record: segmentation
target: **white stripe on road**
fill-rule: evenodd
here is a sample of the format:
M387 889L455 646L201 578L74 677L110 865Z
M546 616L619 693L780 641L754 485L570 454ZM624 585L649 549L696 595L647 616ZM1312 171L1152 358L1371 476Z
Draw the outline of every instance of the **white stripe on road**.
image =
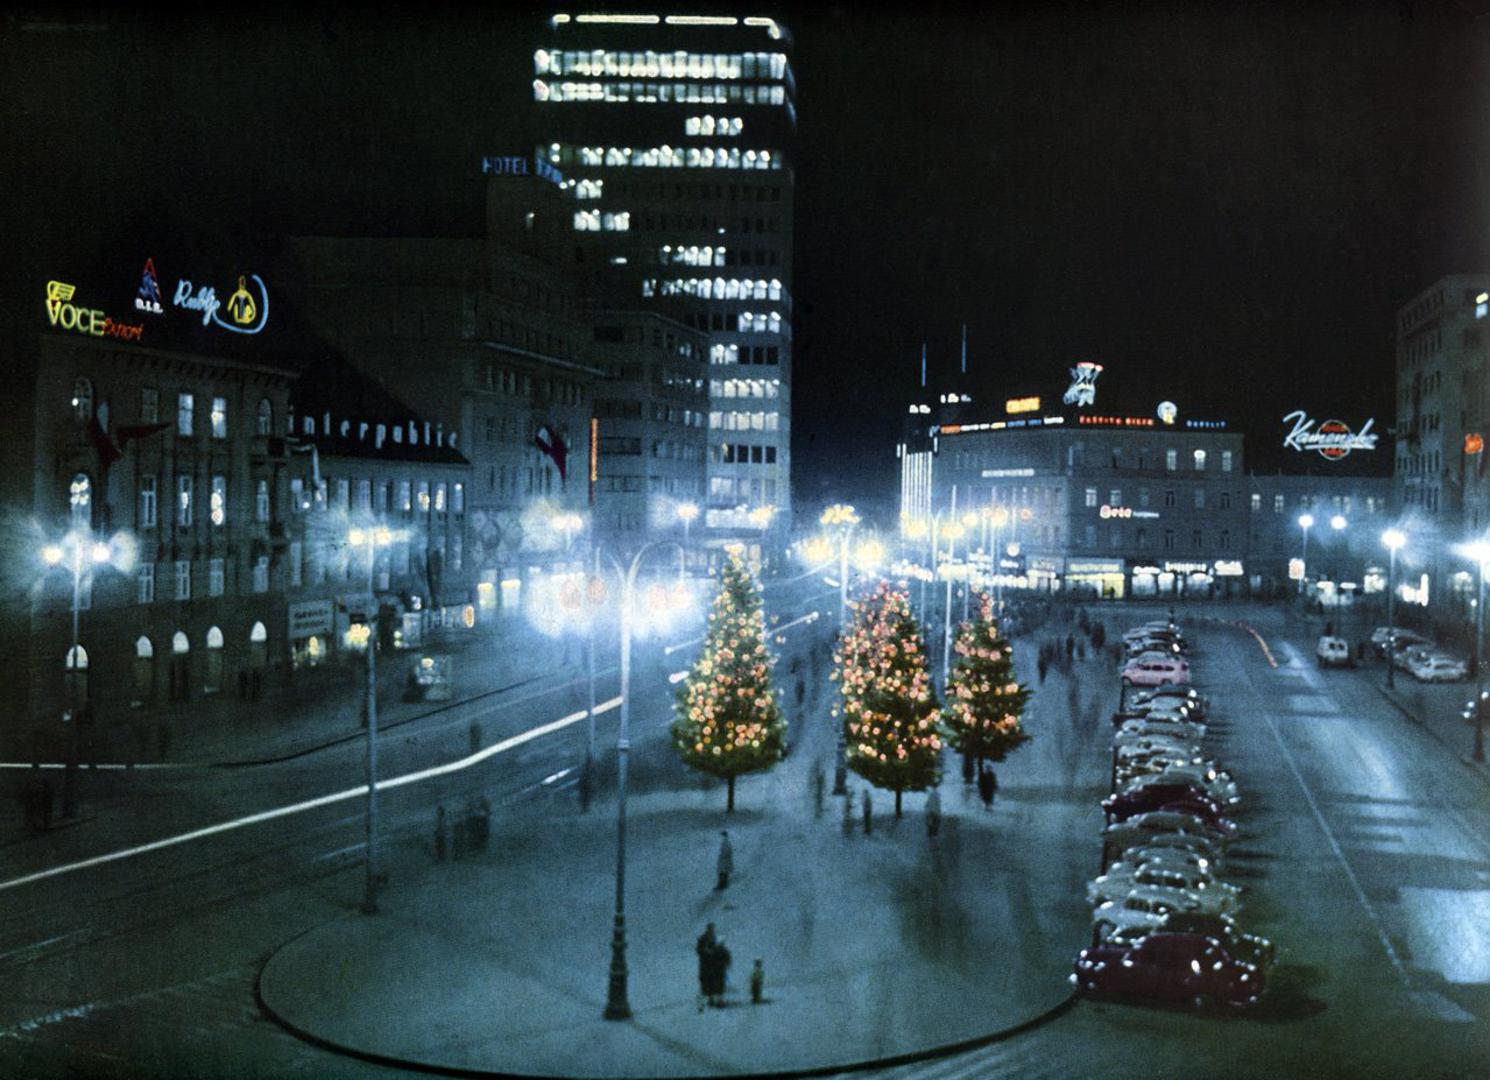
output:
M0 892L76 871L145 854L198 839L304 812L369 794L367 784L205 827L133 847L50 868L0 883ZM510 737L470 755L447 763L377 782L377 790L393 789L466 769L487 759L586 719L588 711L580 710L566 716ZM619 696L596 706L596 715L620 706Z

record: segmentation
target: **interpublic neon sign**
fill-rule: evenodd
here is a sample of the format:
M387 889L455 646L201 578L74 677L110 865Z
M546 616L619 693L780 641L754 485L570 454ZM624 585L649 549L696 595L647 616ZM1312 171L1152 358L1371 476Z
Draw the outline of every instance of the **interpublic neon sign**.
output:
M1341 421L1333 419L1316 424L1303 410L1296 410L1282 418L1285 424L1293 423L1293 427L1284 438L1283 447L1301 451L1316 450L1328 460L1339 460L1349 455L1352 450L1375 450L1378 438L1371 430L1375 418L1368 419L1359 433L1355 432Z
M115 322L100 309L85 308L73 303L77 286L52 279L46 285L46 309L50 325L94 337L112 336L124 340L139 341L142 335L143 324L131 325Z
M179 280L172 300L175 307L202 313L202 326L214 325L236 333L258 334L267 322L269 304L265 284L257 274L239 275L237 288L228 298L226 305L218 299L215 289L208 285L197 287L188 279ZM231 322L225 320L217 313L225 306ZM252 291L247 283L251 280L254 286Z

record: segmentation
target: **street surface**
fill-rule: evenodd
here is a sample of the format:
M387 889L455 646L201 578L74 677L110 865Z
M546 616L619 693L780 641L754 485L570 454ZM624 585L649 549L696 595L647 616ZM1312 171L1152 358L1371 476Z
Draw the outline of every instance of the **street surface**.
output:
M1243 923L1277 942L1281 954L1264 1003L1248 1015L1197 1016L1179 1009L1083 1001L1035 1029L966 1052L854 1075L926 1080L1004 1076L1478 1076L1490 1057L1490 809L1485 775L1463 764L1457 751L1406 718L1380 693L1381 669L1318 671L1310 630L1263 606L1196 606L1178 611L1195 648L1196 683L1213 697L1210 749L1238 780L1244 799L1228 875L1246 888ZM265 959L285 941L354 909L361 898L362 802L354 799L8 889L3 885L25 875L354 786L362 781L362 746L352 744L276 765L237 770L104 773L88 776L89 805L109 809L82 825L0 847L0 1073L23 1076L373 1076L399 1073L302 1043L262 1016L253 984ZM486 794L498 815L573 814L586 725L581 721L459 771L383 793L384 866L396 884L428 867L433 808ZM548 673L507 700L485 700L394 731L383 744L381 775L389 777L466 757L470 719L480 718L487 745L584 708L586 689L581 670ZM1027 752L1057 753L1073 782L1106 758L1107 717L1093 704L1116 696L1116 677L1107 661L1090 659L1046 680L1044 702L1071 694L1076 710L1054 708ZM837 597L805 582L773 593L767 607L784 624L817 609L824 614L785 633L777 682L794 720L788 665L830 635ZM692 660L687 647L667 656L658 643L638 648L633 716L664 716L673 690L666 677ZM635 789L697 782L670 752L664 724L635 725L632 760ZM602 766L593 814L611 810L615 709L597 723ZM1090 607L1111 634L1155 615L1152 605ZM1033 650L1059 624L1020 639L1018 659L1024 681L1034 682ZM1252 637L1224 620L1249 621L1268 643L1276 669ZM1092 856L1081 877L1097 873L1099 814L1092 814ZM600 680L599 702L618 693L613 670ZM949 794L961 803L954 763L948 769ZM1018 755L1000 773L1013 782Z

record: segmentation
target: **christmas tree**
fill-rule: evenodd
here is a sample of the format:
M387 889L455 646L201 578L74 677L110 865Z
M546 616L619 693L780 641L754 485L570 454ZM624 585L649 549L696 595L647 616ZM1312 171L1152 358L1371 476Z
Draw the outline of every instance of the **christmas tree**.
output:
M979 596L976 618L960 625L954 648L957 657L948 680L948 703L943 716L951 744L960 752L976 760L980 769L983 761L1003 762L1008 754L1032 737L1022 728L1021 714L1031 692L1015 680L1011 645L1000 634L992 612L992 600L985 594Z
M901 812L902 792L923 790L939 780L939 759L944 740L937 723L938 705L932 690L923 636L910 611L907 594L883 582L862 602L850 605L855 615L836 653L834 678L840 680L841 710L848 766L875 786L895 791L897 817Z
M783 758L786 724L770 682L774 659L765 648L765 625L759 588L739 556L732 553L722 568L720 586L710 611L702 652L678 690L672 733L675 747L686 765L728 780L727 811L734 808L735 779L739 774L767 769Z

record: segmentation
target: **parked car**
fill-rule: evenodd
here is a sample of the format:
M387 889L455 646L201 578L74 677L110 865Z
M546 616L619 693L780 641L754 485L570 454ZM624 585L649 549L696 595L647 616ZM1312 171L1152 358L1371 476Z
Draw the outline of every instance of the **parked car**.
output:
M1179 743L1167 740L1152 740L1132 746L1123 746L1116 748L1115 778L1121 785L1142 773L1159 772L1174 766L1199 765L1208 760L1200 746L1188 743Z
M1124 820L1137 814L1186 803L1186 811L1211 821L1221 818L1221 805L1199 788L1190 784L1155 783L1138 786L1102 799L1102 809L1114 820Z
M1325 635L1319 638L1316 647L1316 659L1321 666L1348 666L1351 662L1351 653L1349 645L1344 639L1334 636Z
M1138 866L1120 863L1088 884L1088 901L1097 905L1124 897L1140 886L1154 886L1178 889L1194 894L1200 901L1200 910L1215 914L1232 914L1240 905L1240 890L1234 885L1218 880L1210 871L1171 862L1154 861Z
M1167 717L1144 717L1125 721L1114 733L1113 739L1114 745L1133 742L1147 735L1166 735L1194 742L1203 739L1207 730L1206 725Z
M1204 855L1184 848L1160 845L1142 845L1125 849L1119 859L1110 864L1107 872L1111 873L1116 868L1123 866L1137 867L1149 863L1186 866L1198 870L1215 870L1214 863Z
M1153 849L1172 849L1204 858L1212 869L1220 868L1223 860L1223 845L1201 834L1190 832L1155 832L1137 837L1124 849L1124 853L1134 848Z
M1193 934L1151 933L1133 945L1105 944L1082 950L1076 959L1071 980L1079 993L1187 1001L1202 1009L1216 1002L1239 1007L1254 1005L1263 993L1265 981L1261 967L1236 959L1218 940Z
M1437 682L1460 681L1468 676L1468 665L1463 660L1440 653L1430 653L1425 655L1415 655L1409 659L1408 670L1415 679L1424 682Z
M1243 932L1234 917L1200 912L1171 913L1161 927L1159 932L1193 933L1219 940L1232 955L1247 962L1262 966L1271 965L1276 958L1276 947L1270 939L1262 936Z
M1215 847L1223 845L1236 831L1236 825L1227 819L1208 821L1197 814L1176 810L1157 810L1137 814L1120 822L1114 822L1103 829L1103 840L1121 848L1151 843L1153 837L1169 833L1188 833L1198 837Z
M1165 886L1135 886L1122 896L1099 904L1094 908L1092 920L1094 942L1104 941L1115 931L1141 925L1155 931L1168 915L1175 912L1201 910L1201 902L1199 897L1184 890Z
M1129 639L1125 639L1124 646L1127 653L1131 655L1147 651L1181 654L1187 651L1187 647L1183 641L1177 638L1162 634L1158 634Z
M1147 655L1130 661L1123 669L1121 678L1125 685L1151 686L1188 684L1190 680L1189 665L1184 659Z
M1188 712L1194 713L1197 719L1204 719L1208 709L1208 700L1205 695L1188 686L1169 686L1135 692L1130 698L1129 707L1134 708L1160 704L1183 705Z
M1190 784L1199 788L1222 806L1233 806L1240 802L1237 786L1228 773L1210 766L1182 765L1168 767L1156 773L1140 775L1129 781L1124 787L1129 789L1133 787L1151 783Z
M1415 663L1420 663L1436 653L1432 644L1409 644L1396 649L1393 654L1391 662L1396 668L1405 672L1409 672Z
M1413 631L1398 627L1394 632L1385 627L1378 627L1373 632L1370 639L1378 657L1384 657L1387 651L1388 637L1392 638L1396 648L1400 649L1412 646L1424 646L1433 644L1430 639Z

